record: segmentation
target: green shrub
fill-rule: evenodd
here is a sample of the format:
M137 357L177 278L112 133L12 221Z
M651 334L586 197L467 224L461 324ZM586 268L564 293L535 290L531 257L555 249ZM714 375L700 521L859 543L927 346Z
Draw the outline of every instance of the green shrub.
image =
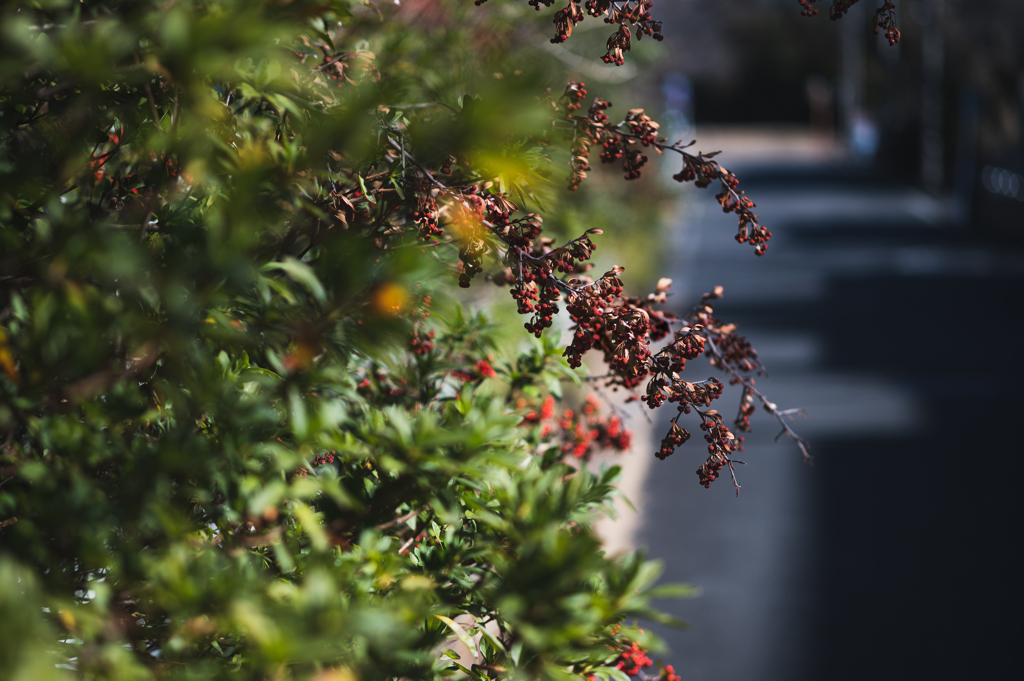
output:
M558 77L518 41L519 11L509 4L479 10L447 1L381 7L363 1L143 0L136 2L52 0L4 4L0 58L0 667L14 679L429 678L448 675L623 679L651 664L642 650L657 642L634 626L636 618L670 621L650 607L651 598L686 594L685 587L653 587L659 568L638 555L609 560L589 526L596 513L609 510L618 468L594 473L581 464L598 448L628 448L628 431L589 402L555 414L553 402L587 350L603 352L613 386L640 392L651 407L667 399L683 414L697 409L712 452L698 474L709 485L739 444L711 405L722 384L679 378L686 359L704 351L737 382L759 368L750 346L710 315L714 293L683 319L660 310L667 282L648 298L626 296L616 268L598 279L585 275L601 222L560 248L543 235L538 210L556 210L568 168L573 187L583 181L591 146L636 178L650 151L679 153L679 180L721 184L720 203L740 217L739 237L762 251L768 237L730 174L712 160L657 137L657 125L639 109L612 125L599 103L582 115L583 84L553 86ZM537 338L509 353L505 331L462 307L456 292L477 276L512 292ZM560 301L573 314L572 343L564 350L546 333ZM674 422L661 454L690 436ZM457 640L476 655L444 654ZM745 409L762 396L745 389ZM671 337L656 353L650 342Z

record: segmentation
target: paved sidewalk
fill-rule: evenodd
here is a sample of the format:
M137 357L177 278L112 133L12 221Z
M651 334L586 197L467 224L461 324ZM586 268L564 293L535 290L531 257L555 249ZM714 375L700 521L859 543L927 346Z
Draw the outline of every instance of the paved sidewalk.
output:
M961 352L951 336L959 326L977 324L1005 343L1024 327L1019 302L998 318L999 304L984 304L983 295L1016 295L1024 281L1024 255L975 241L949 222L949 205L911 188L885 186L829 157L766 166L761 159L731 165L774 235L762 259L734 241L735 218L719 211L712 190L688 192L676 227L670 272L681 311L717 284L726 292L715 313L736 323L759 351L772 376L757 383L780 407L806 407L809 416L795 427L810 440L817 465L805 466L796 447L784 439L775 445L773 420L759 410L742 458L740 499L726 478L704 490L694 472L704 458L698 436L665 462L649 461L641 496L642 518L636 541L667 563L666 580L691 583L703 590L699 598L664 605L692 625L687 632L661 630L673 648L669 660L686 681L793 681L801 679L924 678L910 670L941 675L949 661L928 652L930 645L953 646L953 638L939 645L940 623L975 611L966 599L943 610L913 577L935 584L1003 556L1001 547L966 555L927 520L960 515L981 521L977 497L949 496L959 478L957 457L972 446L965 428L937 438L938 407L962 381L982 381L992 391L991 367L970 359L970 340ZM689 363L687 371L699 379L715 373L703 360ZM728 414L737 404L739 390L727 388L719 409ZM662 413L651 442L659 441L671 414ZM910 513L918 524L905 530L900 518ZM888 594L892 578L906 585L895 595ZM880 664L890 656L900 656L905 666ZM916 485L919 472L939 487ZM1014 499L1003 509L1020 509Z

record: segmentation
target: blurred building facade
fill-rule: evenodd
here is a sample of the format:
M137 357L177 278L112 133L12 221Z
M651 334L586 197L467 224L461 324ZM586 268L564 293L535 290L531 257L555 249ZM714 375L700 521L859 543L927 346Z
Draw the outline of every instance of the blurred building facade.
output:
M871 31L870 20L877 3L859 1L841 21L829 22L826 7L814 18L800 17L797 0L747 0L733 4L680 0L665 6L667 45L674 52L664 70L691 79L696 124L733 125L783 124L812 127L816 134L834 134L856 160L880 178L907 183L951 200L956 221L995 238L1024 243L1024 145L1024 40L1024 3L1017 0L897 0L897 18L903 38L896 47Z

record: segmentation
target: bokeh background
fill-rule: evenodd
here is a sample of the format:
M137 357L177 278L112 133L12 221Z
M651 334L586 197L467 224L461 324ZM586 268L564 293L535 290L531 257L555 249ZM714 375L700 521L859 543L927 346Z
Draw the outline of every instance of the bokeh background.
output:
M624 263L631 292L645 292L662 275L673 277L677 311L684 311L717 284L727 295L715 309L751 339L771 373L758 384L779 406L807 408L796 429L808 438L816 461L809 467L764 412L756 415L740 472L741 497L725 479L704 490L693 473L703 459L698 437L663 463L651 456L671 414L648 426L636 416L637 450L626 463L626 490L638 509L609 537L616 546L638 545L666 563L665 581L694 583L701 596L661 606L692 624L688 630L658 629L672 648L661 655L688 681L1004 678L1014 674L1019 615L1018 556L1022 446L1018 442L1024 324L1024 0L896 0L902 40L896 48L870 32L869 17L882 0L863 0L840 22L800 17L797 0L660 0L655 9L665 20L664 43L641 42L620 69L600 65L607 27L588 19L565 45L550 45L550 15L490 2L478 11L483 18L507 17L518 57L586 82L592 93L616 101L615 114L641 105L663 122L666 136L724 152L718 159L735 172L775 235L763 259L734 243L735 220L719 211L710 190L685 189L667 179L679 169L671 161L627 186L615 170L592 172L587 190L561 200L547 224L572 236L595 225L606 230L596 254L599 267ZM401 0L405 21L426 33L450 31L437 0ZM520 330L505 293L482 299L495 317ZM688 367L699 379L717 372L697 360ZM739 391L728 389L723 404L735 406Z
M731 3L678 0L665 4L665 55L655 66L670 138L697 139L702 151L723 150L720 161L736 173L774 235L766 256L757 260L731 240L735 221L698 190L686 192L668 223L664 259L681 311L717 284L727 294L715 311L735 322L760 350L771 375L757 383L779 406L807 408L796 429L811 440L815 465L806 466L766 413L758 413L745 450L739 499L727 480L703 490L694 476L702 448L690 442L666 462L652 461L637 486L640 515L634 540L667 564L665 579L699 585L700 597L663 606L692 624L688 631L660 630L672 647L669 657L685 681L1003 678L1017 668L1021 446L1019 440L1024 279L1024 4L1016 0L898 0L901 41L895 48L870 32L869 19L879 2L861 1L843 21L801 17L796 0L749 0ZM668 413L652 428L655 441L667 430ZM694 362L689 369L700 379L714 371Z

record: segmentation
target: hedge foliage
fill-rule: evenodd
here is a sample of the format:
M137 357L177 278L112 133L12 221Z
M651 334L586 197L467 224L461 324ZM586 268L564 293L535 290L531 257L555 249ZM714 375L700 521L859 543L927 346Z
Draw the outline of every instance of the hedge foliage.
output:
M537 205L554 195L545 178L569 153L532 145L550 126L550 109L541 95L550 75L539 62L515 51L518 10L412 2L418 12L356 0L44 0L3 4L0 58L0 665L9 679L357 679L515 676L622 679L621 650L652 641L631 624L637 616L664 621L649 601L686 589L654 586L659 567L635 555L611 561L589 527L615 493L616 467L597 473L565 459L563 443L524 415L575 377L548 336L509 358L496 353L496 327L451 299L458 259L410 233L388 233L387 211L406 211L416 165L472 158L476 176ZM457 637L480 649L471 669L443 653ZM384 154L389 134L409 153Z

